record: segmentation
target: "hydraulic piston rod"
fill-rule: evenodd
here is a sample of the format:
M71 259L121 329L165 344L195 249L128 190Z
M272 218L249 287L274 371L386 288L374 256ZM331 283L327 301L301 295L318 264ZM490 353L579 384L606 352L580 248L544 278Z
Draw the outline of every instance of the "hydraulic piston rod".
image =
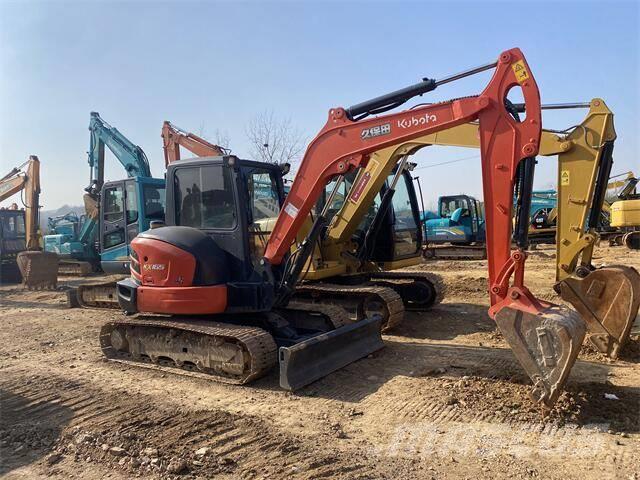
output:
M371 113L379 113L388 108L393 108L416 96L419 96L433 90L439 86L448 83L491 69L496 67L497 62L492 62L473 68L439 79L434 79L424 78L421 82L372 99L352 106L346 109L348 117L352 119L359 115Z

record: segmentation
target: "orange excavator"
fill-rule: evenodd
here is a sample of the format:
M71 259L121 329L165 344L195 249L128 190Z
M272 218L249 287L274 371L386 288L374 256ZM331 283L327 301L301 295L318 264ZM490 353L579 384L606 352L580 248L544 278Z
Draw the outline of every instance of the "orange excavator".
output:
M524 284L525 246L534 167L541 136L541 111L538 87L520 49L505 51L494 62L439 80L430 79L348 108L331 108L327 123L309 145L286 199L278 166L243 160L231 155L193 159L170 164L167 171L167 226L143 232L132 242L131 277L118 283L118 300L125 313L142 315L108 322L101 330L101 348L108 359L212 377L234 383L245 383L264 374L279 362L281 385L285 389L297 389L380 348L380 318L376 315L348 324L321 305L300 305L290 301L316 242L327 228L326 212L347 173L366 165L374 151L477 119L479 125L486 218L491 305L489 312L534 383L532 397L548 407L556 401L584 338L586 328L575 311L538 300ZM494 68L493 77L481 94L377 116L446 83ZM264 234L260 222L265 211L256 208L256 198L273 198L281 206L264 251L255 251L251 237ZM335 178L335 187L304 240L291 252L292 243L326 185ZM512 88L521 89L525 102L526 119L519 121L506 97ZM518 248L511 253L512 214L514 187L520 204L515 236Z

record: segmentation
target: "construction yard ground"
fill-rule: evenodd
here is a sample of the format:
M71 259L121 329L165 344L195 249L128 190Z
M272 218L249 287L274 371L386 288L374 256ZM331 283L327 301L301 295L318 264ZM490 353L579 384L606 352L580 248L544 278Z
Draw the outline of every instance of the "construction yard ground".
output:
M0 476L7 479L38 478L124 479L129 478L218 478L223 479L334 478L471 479L475 478L640 479L640 323L636 322L631 340L618 361L612 362L584 346L557 407L546 415L528 399L529 380L487 315L486 261L430 261L418 267L441 274L447 286L446 300L428 313L408 313L403 324L384 339L386 348L292 394L279 389L276 372L248 386L235 386L108 362L101 355L97 336L103 322L121 313L66 308L65 291L25 291L13 284L0 288ZM553 288L555 249L545 245L532 252L527 263L527 285L542 299L559 302ZM594 261L597 265L618 263L640 268L640 253L621 247L598 247ZM81 279L63 279L61 285L76 285Z

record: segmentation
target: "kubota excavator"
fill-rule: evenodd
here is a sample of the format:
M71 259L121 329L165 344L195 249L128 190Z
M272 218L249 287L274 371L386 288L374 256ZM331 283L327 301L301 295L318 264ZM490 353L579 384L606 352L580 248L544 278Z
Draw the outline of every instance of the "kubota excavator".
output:
M377 268L365 269L351 269L331 244L325 245L328 235L324 235L311 255L300 280L307 280L296 288L294 300L342 306L354 314L356 318L363 318L370 314L376 313L382 316L382 332L388 331L402 320L405 308L412 310L426 310L441 300L445 288L439 276L424 272L384 272ZM414 255L420 251L421 239L415 233L420 233L417 227L418 207L416 202L408 214L414 218L405 218L406 228L398 229L399 223L391 222L391 215L385 215L383 219L375 221L387 227L377 229L376 237L378 246L374 260L384 253L385 260L397 262L404 260L407 255ZM166 160L168 164L180 159L180 147L184 147L199 157L222 155L222 148L177 127L169 122L165 121L162 132ZM262 195L258 188L253 199L262 211L259 222L261 234L253 237L253 249L264 249L279 211L279 203ZM416 198L411 177L407 169L399 169L399 177L403 180L390 180L394 189L398 188L414 203ZM311 219L306 221L296 237L302 242L313 224ZM330 191L326 191L316 205L316 210L322 210ZM354 215L349 218L356 224L361 223L366 209L362 209L359 216ZM327 212L340 208L339 192ZM355 172L345 176L342 186L352 183ZM286 167L280 171L284 175L289 171ZM332 253L337 257L332 261Z
M13 169L0 179L0 201L5 200L15 194L24 191L22 201L25 206L24 210L18 208L15 203L10 209L0 208L0 278L3 282L9 280L17 280L16 265L20 272L24 286L30 288L55 288L57 284L57 276L58 260L57 255L41 251L39 227L40 162L37 156L33 155L25 163Z
M250 236L262 234L255 227L248 193L255 174L275 181L270 191L282 193L283 189L263 167L229 156L172 163L167 171L167 226L142 233L132 242L131 278L118 283L118 298L124 311L184 315L188 317L140 317L109 322L101 330L101 345L107 358L144 364L147 360L162 368L192 369L242 384L262 374L280 360L282 387L296 389L380 347L377 316L332 330L332 319L302 313L289 303L314 245L326 226L326 213L338 188L334 188L308 234L293 254L289 254L292 242L328 182L335 178L338 187L348 172L366 165L374 151L477 119L479 123L486 214L491 304L490 313L534 383L533 399L550 407L555 401L574 362L586 329L575 311L537 300L524 284L526 226L517 223L517 251L510 253L513 188L517 185L524 208L531 190L534 159L539 147L541 131L540 99L537 86L521 51L514 49L502 53L497 61L438 81L426 79L415 85L345 109L332 108L326 125L309 145L262 255L250 251ZM382 113L453 80L495 68L494 75L482 94L365 119L368 115ZM526 104L526 120L518 123L504 105L511 88L521 88ZM193 315L215 315L208 318Z
M629 333L638 312L640 301L640 276L634 268L627 266L608 266L595 269L592 264L593 248L598 239L597 230L612 163L613 143L616 137L613 125L613 115L602 99L594 99L589 103L541 105L543 109L589 108L589 112L581 123L564 131L542 130L539 156L558 156L558 222L556 249L556 289L581 315L587 324L591 343L600 351L612 358L616 358ZM372 157L380 162L372 165L383 170L373 172L371 161L363 172L372 178L370 196L375 194L376 182L382 182L398 160L428 145L437 145L479 148L478 123L468 123L440 132L415 139L402 145L377 152Z

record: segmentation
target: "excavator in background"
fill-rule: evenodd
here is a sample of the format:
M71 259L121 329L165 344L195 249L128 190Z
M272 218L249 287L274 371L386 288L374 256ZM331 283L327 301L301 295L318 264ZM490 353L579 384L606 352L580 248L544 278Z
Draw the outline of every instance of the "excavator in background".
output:
M198 157L213 156L222 156L231 153L228 149L211 143L204 139L192 133L185 131L168 121L164 121L162 129L161 136L163 140L163 148L166 168L172 163L181 159L180 148L182 147L188 150Z
M483 204L472 196L466 195L451 195L439 197L438 202L438 215L432 215L422 214L424 228L425 244L423 252L425 258L467 259L486 259L485 238L485 225Z
M523 283L528 213L535 161L541 134L541 114L538 88L521 52L516 48L502 53L497 61L440 80L426 79L415 85L345 109L331 108L327 123L308 147L295 179L275 222L263 253L251 249L250 237L264 233L254 219L248 192L254 174L274 179L274 191L282 198L283 187L260 165L229 156L182 161L168 166L166 225L140 234L131 244L131 278L118 282L118 299L125 312L165 314L110 321L102 327L100 342L107 359L175 370L188 369L236 383L245 383L261 375L279 361L282 387L296 389L379 348L380 318L376 315L339 328L315 303L306 315L291 300L310 255L327 226L327 213L346 174L373 162L373 152L475 120L479 121L484 196L487 201L487 241L491 303L490 314L534 383L532 398L548 407L554 404L573 364L586 329L575 311L536 299ZM494 68L493 77L482 94L373 117L448 82ZM293 242L328 182L335 179L335 185L305 239L290 253ZM510 89L521 88L526 104L526 121L520 123L504 105ZM515 236L518 248L511 253L512 203L514 186L518 193L519 214ZM349 199L358 203L359 182L350 189Z
M486 260L485 240L484 207L482 202L469 195L449 195L438 198L438 213L425 212L420 215L423 220L425 243L423 253L425 258ZM554 243L555 235L555 226L549 223L555 220L554 208L556 204L555 191L549 190L534 190L531 197L529 234L528 239L530 245L541 243Z
M622 187L617 196L617 200L610 204L610 218L609 227L614 230L614 234L609 234L611 244L620 245L625 245L627 248L636 250L640 249L640 195L637 191L637 187L639 180L632 172L627 172L625 181L609 182L609 188L616 187L620 182Z
M88 161L90 168L90 182L85 191L84 199L86 218L77 238L66 243L61 235L51 248L63 252L83 251L83 255L76 259L65 259L70 269L82 272L88 261L108 274L127 274L129 270L129 245L139 232L149 229L151 222L164 220L165 188L164 179L152 178L148 158L141 148L134 144L115 128L102 119L97 112L91 112L89 128L90 134L90 146L88 154ZM113 305L115 300L115 280L82 285L67 292L69 305L95 308ZM128 179L105 182L105 145L111 151L126 171ZM48 236L45 236L45 245L50 245Z
M13 168L9 173L0 178L0 202L20 192L24 192L22 199L25 208L20 210L15 202L9 209L0 208L0 279L2 283L20 281L21 275L23 286L30 288L55 288L57 284L57 276L58 260L56 255L41 251L39 226L40 162L37 156L31 155L28 160L18 167Z
M88 158L90 169L90 181L84 197L86 217L76 238L58 234L45 236L44 241L46 249L59 254L63 258L61 268L70 273L82 274L100 267L107 274L127 274L129 266L129 244L138 233L148 229L151 221L164 219L164 179L152 178L148 160L143 150L102 119L97 112L90 112L90 143ZM105 145L111 151L126 171L128 179L105 182ZM87 297L87 302L94 300Z

